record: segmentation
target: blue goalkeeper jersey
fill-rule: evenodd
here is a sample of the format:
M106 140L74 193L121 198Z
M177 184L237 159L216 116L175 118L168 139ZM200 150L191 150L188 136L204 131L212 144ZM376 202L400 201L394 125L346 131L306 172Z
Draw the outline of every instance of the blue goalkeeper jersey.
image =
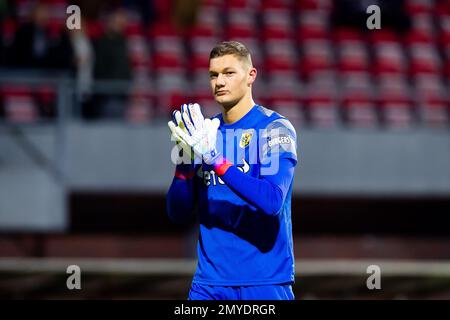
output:
M294 282L294 261L291 216L291 200L293 177L285 184L284 197L280 210L273 214L268 214L245 200L245 188L241 197L234 191L214 172L213 167L204 164L197 166L194 181L200 227L197 247L198 263L193 282L201 284L235 286L277 284ZM217 144L226 159L234 164L245 175L257 178L276 176L283 171L278 167L290 162L293 167L297 164L296 141L296 131L288 120L279 114L256 104L244 117L232 124L227 124L223 121L221 113L215 116L220 120L220 124ZM241 187L252 189L252 183ZM270 198L260 200L270 202Z

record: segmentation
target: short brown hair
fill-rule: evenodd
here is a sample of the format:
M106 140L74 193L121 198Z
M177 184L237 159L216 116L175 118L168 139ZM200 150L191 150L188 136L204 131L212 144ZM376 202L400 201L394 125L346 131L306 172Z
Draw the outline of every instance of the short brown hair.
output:
M212 49L210 53L209 60L219 57L227 55L233 55L252 66L252 63L250 51L246 47L246 46L241 43L237 41L225 41L218 44Z

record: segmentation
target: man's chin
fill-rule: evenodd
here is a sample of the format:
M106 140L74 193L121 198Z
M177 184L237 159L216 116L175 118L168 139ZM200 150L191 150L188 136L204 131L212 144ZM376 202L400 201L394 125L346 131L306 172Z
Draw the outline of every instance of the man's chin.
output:
M222 96L217 96L216 95L215 100L218 104L224 105L222 104L227 104L228 101L229 100Z
M223 108L228 109L232 108L235 104L236 105L239 100L230 99L230 97L222 96L215 96L215 101L223 107Z

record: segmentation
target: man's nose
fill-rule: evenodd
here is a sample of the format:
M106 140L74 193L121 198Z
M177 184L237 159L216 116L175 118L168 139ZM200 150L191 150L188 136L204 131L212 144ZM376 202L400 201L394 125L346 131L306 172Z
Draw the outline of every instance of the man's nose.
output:
M224 76L225 75L219 74L217 78L217 80L216 85L219 86L223 86L225 85L225 81Z

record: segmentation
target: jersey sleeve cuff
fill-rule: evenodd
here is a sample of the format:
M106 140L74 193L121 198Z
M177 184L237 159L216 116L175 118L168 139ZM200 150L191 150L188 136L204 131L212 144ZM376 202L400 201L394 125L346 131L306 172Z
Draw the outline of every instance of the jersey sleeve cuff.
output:
M221 176L225 174L226 172L233 164L226 159L222 157L220 157L215 161L214 166L214 170L218 176Z

